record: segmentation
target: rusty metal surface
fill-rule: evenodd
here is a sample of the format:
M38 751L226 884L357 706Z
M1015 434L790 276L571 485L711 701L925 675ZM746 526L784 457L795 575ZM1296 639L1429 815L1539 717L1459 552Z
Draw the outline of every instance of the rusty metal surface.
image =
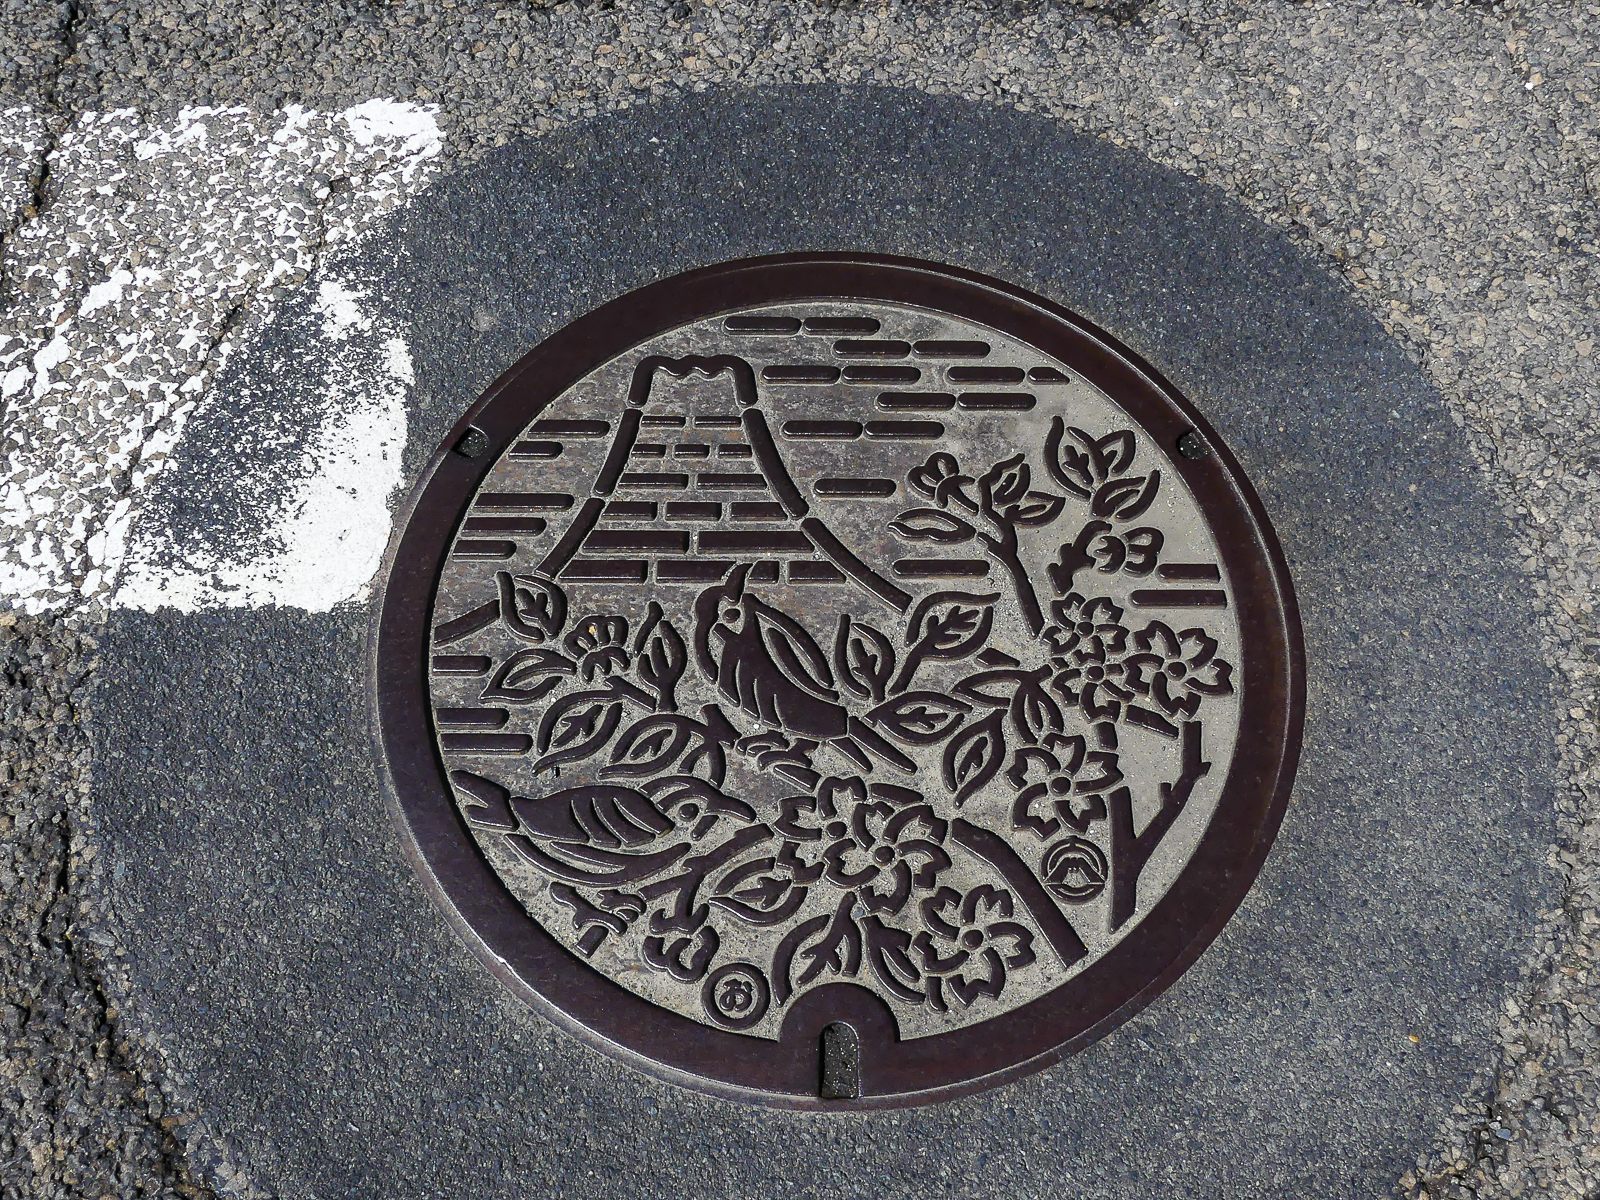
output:
M993 280L903 259L791 255L711 267L640 289L567 326L517 364L462 418L421 483L395 547L375 643L375 691L395 811L414 862L452 919L499 977L558 1022L648 1071L717 1093L795 1107L887 1106L954 1096L1044 1066L1111 1029L1181 974L1228 919L1269 848L1292 780L1304 697L1298 624L1282 557L1248 482L1203 420L1144 364L1082 321ZM830 1084L823 1030L844 1023L860 1042L850 1088Z

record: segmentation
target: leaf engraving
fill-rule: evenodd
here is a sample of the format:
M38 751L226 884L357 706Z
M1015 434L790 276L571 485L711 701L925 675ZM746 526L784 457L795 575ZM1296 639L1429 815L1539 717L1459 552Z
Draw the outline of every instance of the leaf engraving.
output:
M660 605L652 600L634 643L638 676L657 693L659 711L674 712L677 708L675 690L687 667L687 652L685 643L672 624L664 619Z
M564 590L553 581L534 575L513 575L503 571L496 574L502 619L507 629L521 639L539 642L553 639L559 635L565 624L567 616L567 602Z
M908 687L917 669L925 659L958 660L974 653L985 644L993 625L993 605L998 599L999 593L980 595L956 591L940 591L925 597L914 609L908 624L906 641L912 645L892 689L897 691Z
M486 701L493 700L509 703L527 703L540 699L559 685L562 675L572 675L576 668L571 660L552 649L535 647L522 650L510 656L496 671L481 698Z
M537 734L537 745L543 756L535 764L535 770L585 758L597 751L614 733L621 717L623 704L615 699L610 691L587 691L566 696L551 706L542 717Z
M994 464L978 481L979 491L984 504L992 510L999 511L1022 500L1029 491L1031 476L1025 454L1019 453Z
M951 735L961 723L971 706L960 700L931 691L910 691L870 711L865 718L890 736L906 744L918 745L933 744Z
M901 539L914 541L919 540L945 544L958 544L971 540L975 534L974 526L957 516L934 508L916 508L900 513L889 527Z
M613 748L610 764L601 770L602 777L641 777L655 775L666 770L689 746L691 721L675 714L661 714L641 719L625 730Z
M1061 513L1066 498L1036 491L1028 491L1020 502L1007 508L1001 515L1013 525L1032 527L1049 524Z
M943 776L946 787L955 792L955 803L960 806L994 777L1005 759L1005 743L1003 731L1004 713L997 708L981 720L971 723L947 744L943 757Z
M1097 489L1091 508L1092 514L1097 517L1112 517L1123 520L1131 520L1143 514L1153 501L1160 483L1160 470L1152 470L1148 476L1134 476L1108 482Z
M860 698L880 702L884 699L886 686L895 666L895 653L889 638L871 626L853 619L847 614L841 614L834 646L834 663L839 682L844 689Z

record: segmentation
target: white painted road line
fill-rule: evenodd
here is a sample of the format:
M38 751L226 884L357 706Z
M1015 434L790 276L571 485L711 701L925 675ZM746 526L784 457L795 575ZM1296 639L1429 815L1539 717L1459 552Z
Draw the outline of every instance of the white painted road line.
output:
M190 108L167 121L147 121L130 111L86 114L61 137L49 165L56 196L49 208L21 224L5 244L6 269L22 283L0 326L0 390L6 406L4 459L0 469L0 593L26 612L74 608L89 602L147 605L292 604L319 610L359 594L377 564L405 434L402 401L411 366L404 345L349 292L328 289L330 343L324 435L310 451L321 463L248 561L218 561L202 556L178 573L150 567L161 530L131 536L145 495L200 404L230 402L210 387L230 355L270 314L275 287L298 284L423 186L437 168L442 144L432 108L375 99L333 114L292 107L264 118L242 109ZM0 160L37 166L44 124L28 110L13 110L0 131ZM15 166L3 184L9 209L26 200L28 175ZM135 570L120 592L117 583L130 560Z

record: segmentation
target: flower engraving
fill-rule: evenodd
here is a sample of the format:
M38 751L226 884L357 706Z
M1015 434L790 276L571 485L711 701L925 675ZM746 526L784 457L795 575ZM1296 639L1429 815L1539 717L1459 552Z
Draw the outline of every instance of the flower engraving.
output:
M630 656L626 648L628 623L624 617L592 615L581 620L564 638L563 647L576 662L579 674L585 681L627 671L630 665Z
M925 929L911 941L927 980L927 996L935 1011L948 1011L945 988L964 1006L971 1006L982 996L997 1000L1006 984L1007 973L1031 965L1036 959L1031 930L1012 920L1014 904L1010 891L982 884L963 895L951 887L943 887L921 903L920 912Z
M1104 793L1124 780L1116 752L1103 749L1090 750L1083 735L1048 734L1042 747L1026 747L1016 751L1006 777L1017 792L1012 808L1013 828L1032 832L1042 840L1054 836L1064 824L1081 833L1106 815ZM1040 814L1041 808L1055 813L1048 817Z
M966 488L976 483L972 476L961 473L956 457L946 452L935 452L925 463L909 471L908 480L912 488L933 501L941 509L946 508L952 503L958 504L969 512L978 513L979 504L967 494Z
M1154 621L1133 636L1133 651L1125 660L1125 684L1141 696L1148 697L1168 717L1193 718L1204 698L1232 695L1232 665L1215 656L1219 643L1200 629L1192 628L1176 633L1164 622Z
M854 777L824 779L815 797L800 796L781 801L782 814L776 824L778 831L793 840L793 850L778 859L799 876L821 875L838 888L855 890L866 913L899 914L915 889L933 888L938 873L951 865L951 858L941 846L949 828L927 803L899 807L886 801L868 799L864 780ZM799 844L807 842L821 846L820 858L808 861Z
M1078 705L1086 718L1092 721L1119 719L1124 704L1136 695L1126 682L1123 658L1127 648L1128 631L1122 624L1123 611L1107 598L1087 598L1075 593L1053 603L1050 610L1056 623L1045 630L1043 637L1051 652L1051 664L1055 671L1051 685L1055 691L1070 703Z

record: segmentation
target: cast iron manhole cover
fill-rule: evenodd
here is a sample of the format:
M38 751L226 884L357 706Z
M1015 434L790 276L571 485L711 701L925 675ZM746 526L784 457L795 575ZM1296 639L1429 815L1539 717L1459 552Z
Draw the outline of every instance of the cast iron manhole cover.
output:
M1176 391L1104 334L1037 297L965 272L900 259L787 255L703 269L638 290L573 323L528 354L469 411L428 470L394 550L374 664L381 734L400 820L417 865L458 927L498 975L555 1020L638 1066L712 1092L794 1106L913 1104L991 1085L1056 1060L1124 1020L1189 965L1242 899L1274 836L1295 768L1302 697L1300 641L1287 572L1258 500L1230 454Z

